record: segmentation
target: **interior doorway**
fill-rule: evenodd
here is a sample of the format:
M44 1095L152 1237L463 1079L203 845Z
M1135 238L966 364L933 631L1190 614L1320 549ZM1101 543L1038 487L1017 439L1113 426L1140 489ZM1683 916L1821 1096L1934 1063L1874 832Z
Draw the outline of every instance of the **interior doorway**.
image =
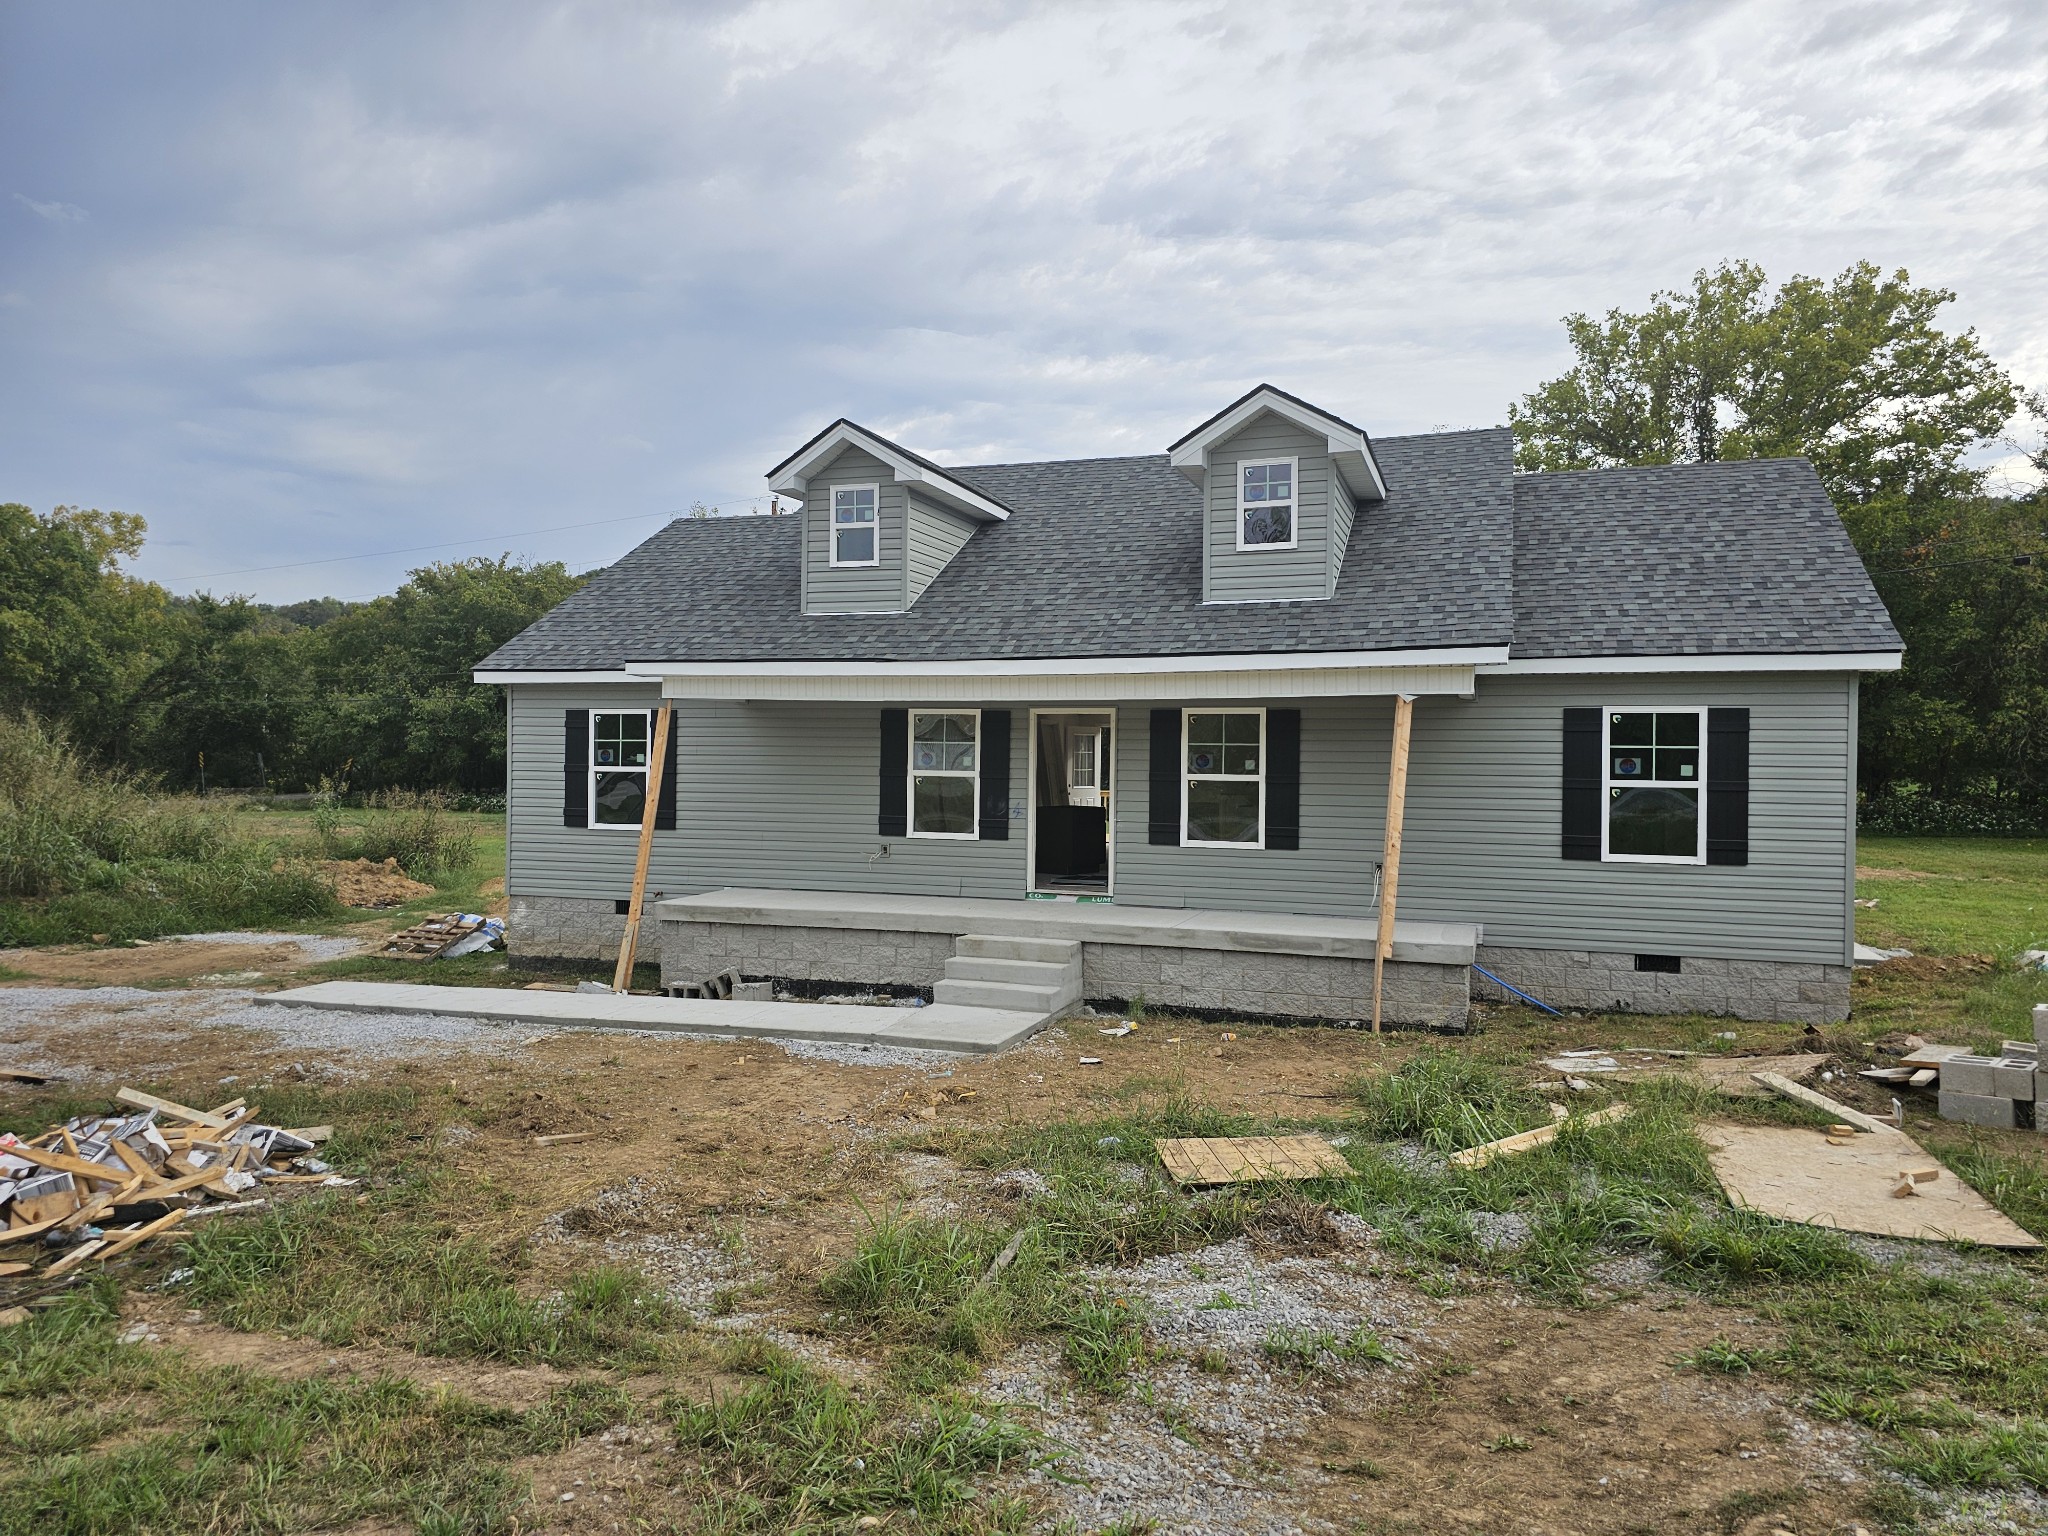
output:
M1109 895L1112 888L1114 790L1113 781L1113 714L1108 712L1032 712L1031 889L1052 894Z

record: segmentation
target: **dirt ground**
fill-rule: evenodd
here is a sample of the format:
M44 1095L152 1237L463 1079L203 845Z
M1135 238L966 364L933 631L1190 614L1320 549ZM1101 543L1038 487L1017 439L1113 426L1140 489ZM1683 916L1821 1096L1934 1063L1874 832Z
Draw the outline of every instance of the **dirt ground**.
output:
M259 944L211 941L201 938L137 942L130 946L69 945L24 949L0 949L0 972L14 972L23 980L7 984L39 983L81 987L148 986L167 983L248 985L272 977L287 976L329 957L287 940Z
M1348 1079L1398 1064L1423 1044L1412 1036L1153 1021L1121 1040L1076 1023L999 1057L832 1060L771 1044L506 1028L483 1047L384 1059L373 1041L318 1057L259 1028L148 1027L111 1004L102 1016L10 1020L0 1057L66 1063L70 1087L149 1077L175 1059L169 1090L226 1082L259 1103L263 1085L346 1067L357 1081L406 1081L427 1095L438 1123L432 1153L455 1172L512 1194L472 1229L494 1242L529 1244L541 1284L604 1257L642 1264L712 1327L755 1328L856 1379L872 1365L819 1325L815 1281L852 1246L872 1212L894 1207L998 1216L1017 1195L1014 1177L955 1166L945 1155L950 1130L1087 1118L1173 1091L1228 1109L1309 1117L1340 1106ZM1081 1401L1037 1379L1015 1400L1056 1438L1086 1438L1091 1487L1041 1482L1030 1488L1086 1531L1146 1507L1167 1479L1209 1510L1190 1524L1163 1517L1159 1530L1485 1531L1526 1536L1636 1532L1849 1533L1869 1469L1851 1433L1807 1422L1760 1377L1703 1377L1675 1360L1719 1337L1748 1347L1769 1341L1766 1325L1629 1274L1617 1278L1604 1306L1542 1307L1502 1283L1448 1298L1420 1294L1365 1240L1325 1252L1240 1251L1215 1257L1278 1289L1309 1279L1358 1315L1386 1316L1405 1356L1401 1368L1293 1382L1239 1348L1227 1375L1206 1383L1185 1369L1123 1399ZM516 1405L534 1402L560 1378L545 1369L504 1369L231 1332L155 1294L130 1303L158 1343L287 1375L394 1373ZM621 1529L660 1512L659 1444L623 1427L532 1465L536 1528ZM293 970L293 946L169 944L126 950L12 952L0 961L44 981L136 984L210 973ZM1266 1406L1249 1437L1229 1428L1247 1394ZM592 1141L536 1149L533 1135L600 1131ZM1598 1044L1563 1023L1554 1046ZM1180 1463L1198 1453L1209 1470L1192 1480ZM1787 1027L1779 1048L1811 1048Z

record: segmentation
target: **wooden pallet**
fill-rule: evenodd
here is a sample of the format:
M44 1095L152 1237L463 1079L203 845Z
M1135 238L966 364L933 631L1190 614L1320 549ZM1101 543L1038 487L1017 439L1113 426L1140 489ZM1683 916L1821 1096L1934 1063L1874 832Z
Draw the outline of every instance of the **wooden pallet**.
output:
M464 922L449 918L438 918L424 921L393 935L379 952L380 957L416 960L433 958L483 927L485 921Z
M1208 1138L1181 1138L1158 1141L1157 1146L1163 1165L1177 1183L1207 1185L1275 1179L1294 1180L1349 1176L1354 1172L1339 1151L1318 1135L1276 1137Z

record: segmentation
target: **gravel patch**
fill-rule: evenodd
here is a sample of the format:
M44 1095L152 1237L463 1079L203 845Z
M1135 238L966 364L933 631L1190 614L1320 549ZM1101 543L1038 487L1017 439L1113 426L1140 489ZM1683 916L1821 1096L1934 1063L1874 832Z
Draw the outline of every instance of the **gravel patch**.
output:
M1242 1238L1192 1252L1156 1258L1128 1268L1093 1270L1088 1277L1109 1291L1144 1302L1157 1360L1142 1372L1143 1387L1111 1403L1072 1386L1052 1347L1033 1343L986 1372L978 1389L991 1400L1007 1404L1068 1450L1055 1478L1036 1471L1026 1479L1063 1514L1089 1529L1129 1514L1151 1516L1163 1529L1190 1536L1335 1530L1299 1515L1301 1494L1322 1476L1294 1470L1284 1484L1258 1471L1257 1461L1273 1443L1297 1439L1325 1414L1328 1394L1342 1392L1348 1402L1396 1389L1410 1365L1356 1364L1307 1373L1269 1360L1262 1346L1278 1330L1337 1335L1368 1327L1407 1359L1427 1338L1431 1305L1364 1271L1349 1256L1260 1258Z
M98 1065L89 1032L114 1021L122 1024L131 1042L146 1039L148 1030L239 1029L274 1039L279 1047L308 1053L308 1075L341 1080L357 1075L351 1060L367 1065L463 1049L490 1052L516 1051L520 1036L499 1026L433 1015L379 1014L283 1008L258 1004L249 990L226 988L197 991L154 991L132 988L19 987L0 989L0 1045L8 1064L71 1079L98 1079L109 1075ZM128 1063L117 1076L181 1065L176 1056L159 1063ZM20 1051L4 1044L32 1032L42 1037L36 1051ZM67 1052L64 1034L75 1029L80 1035L76 1052ZM166 1039L167 1051L178 1042Z
M312 960L323 961L345 958L372 949L376 941L353 938L315 936L298 934L232 931L173 936L155 942L161 943L198 942L260 946L288 943L295 945Z

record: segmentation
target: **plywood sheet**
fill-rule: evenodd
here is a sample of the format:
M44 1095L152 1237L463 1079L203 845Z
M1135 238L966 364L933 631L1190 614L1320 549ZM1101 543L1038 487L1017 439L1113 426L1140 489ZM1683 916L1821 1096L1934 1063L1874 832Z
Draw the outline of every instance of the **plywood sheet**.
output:
M1163 1164L1175 1181L1184 1184L1219 1184L1274 1179L1292 1180L1350 1175L1353 1170L1340 1153L1319 1135L1275 1137L1213 1138L1182 1138L1162 1140L1156 1144Z
M1888 1236L1935 1241L1962 1240L2000 1248L2037 1249L2043 1245L1945 1167L1936 1181L1917 1185L1915 1196L1896 1199L1892 1193L1902 1169L1942 1166L1903 1133L1890 1132L1831 1139L1812 1129L1715 1124L1700 1127L1716 1174L1731 1203L1789 1221Z

